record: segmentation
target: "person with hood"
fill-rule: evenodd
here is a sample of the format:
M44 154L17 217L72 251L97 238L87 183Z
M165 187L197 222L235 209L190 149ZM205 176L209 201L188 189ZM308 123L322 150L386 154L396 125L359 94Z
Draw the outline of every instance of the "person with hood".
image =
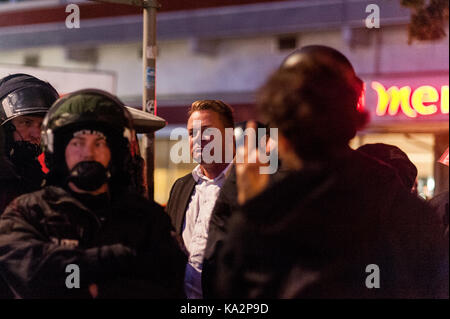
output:
M0 80L0 216L8 204L17 196L37 190L43 185L44 174L37 157L41 154L40 141L40 128L44 117L49 108L59 97L57 91L48 83L27 74L12 74Z
M411 161L406 154L401 149L396 146L382 143L376 143L372 144L367 144L360 146L357 150L380 161L389 165L396 170L401 181L404 186L413 193L417 191L415 189L417 174L418 172L416 166Z
M403 186L395 170L364 154L350 149L348 143L367 121L366 113L358 107L363 87L351 64L343 54L332 48L324 46L307 46L289 56L267 81L260 91L258 106L261 114L270 127L278 128L278 148L283 166L294 171L277 183L270 185L265 177L260 177L258 163L236 163L238 210L229 221L229 231L218 259L216 292L222 298L448 298L448 244L442 239L442 225L427 205ZM254 150L246 147L236 152L243 152L245 157Z
M120 100L106 92L92 89L86 89L69 94L55 102L44 119L41 134L46 163L48 168L47 185L41 190L18 197L6 209L0 220L0 267L4 279L16 298L177 298L184 297L183 288L185 257L172 237L170 220L159 205L130 190L130 178L129 170L138 147L134 132L131 116ZM78 270L78 275L70 273Z

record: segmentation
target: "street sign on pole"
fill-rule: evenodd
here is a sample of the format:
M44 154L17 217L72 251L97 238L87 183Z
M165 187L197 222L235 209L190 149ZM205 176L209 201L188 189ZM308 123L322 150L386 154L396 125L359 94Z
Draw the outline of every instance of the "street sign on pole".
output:
M156 57L157 53L156 36L156 18L157 10L160 6L157 0L93 0L91 1L121 4L136 6L143 8L143 87L142 110L149 113L156 115ZM154 199L154 181L155 147L155 134L154 133L144 134L143 138L145 169L144 177L147 188L148 199Z

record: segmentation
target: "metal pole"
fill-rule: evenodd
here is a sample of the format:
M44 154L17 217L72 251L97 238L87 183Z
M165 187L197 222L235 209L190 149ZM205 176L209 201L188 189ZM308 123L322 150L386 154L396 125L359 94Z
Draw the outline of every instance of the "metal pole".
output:
M91 0L91 1L131 5L143 8L143 92L142 105L143 111L156 115L156 56L157 52L156 39L156 18L157 10L160 6L157 0ZM146 165L144 175L145 184L147 188L147 194L149 199L154 199L154 193L155 143L155 134L152 133L143 135L143 146L144 150L143 155Z
M148 0L143 2L144 7L143 12L143 81L144 85L143 90L143 96L142 103L143 111L156 115L156 57L157 53L156 38L156 16L159 5L156 0ZM155 158L155 134L153 133L143 135L144 157L146 165L145 172L145 178L147 189L148 199L154 199L154 180Z

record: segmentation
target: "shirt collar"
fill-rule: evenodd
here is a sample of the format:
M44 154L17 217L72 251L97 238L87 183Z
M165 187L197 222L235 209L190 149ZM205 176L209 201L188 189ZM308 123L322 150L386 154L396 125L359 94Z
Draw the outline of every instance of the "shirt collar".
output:
M198 184L199 179L201 179L205 181L211 181L215 184L220 179L228 177L230 173L230 169L234 162L230 162L224 170L217 176L213 179L208 178L204 175L200 166L200 164L195 167L192 172L193 177L196 183L197 182Z

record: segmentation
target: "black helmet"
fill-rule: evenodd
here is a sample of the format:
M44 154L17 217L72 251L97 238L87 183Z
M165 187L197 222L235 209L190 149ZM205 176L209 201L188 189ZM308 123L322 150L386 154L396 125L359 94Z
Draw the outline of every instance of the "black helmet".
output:
M57 100L59 96L57 92L50 84L28 74L12 74L0 80L0 126L2 126L14 118L22 115L39 114L44 115L53 103Z
M16 129L11 120L17 117L25 115L38 115L43 117L50 107L58 99L58 93L50 84L30 75L21 73L10 75L0 80L0 136L3 140L0 144L0 154L6 155L13 165L18 175L23 181L23 189L27 192L33 191L40 188L44 177L41 166L37 158L41 151L40 146L32 142L22 140L16 141L13 133Z
M98 130L105 134L109 146L111 150L111 162L109 168L112 176L111 181L115 180L119 183L126 184L127 172L127 166L138 152L138 147L130 113L118 98L104 91L93 89L84 89L69 94L57 100L50 109L44 119L41 132L41 142L45 156L45 162L50 171L48 181L52 184L60 184L65 182L68 172L64 156L66 146L72 137L74 132L85 129Z

